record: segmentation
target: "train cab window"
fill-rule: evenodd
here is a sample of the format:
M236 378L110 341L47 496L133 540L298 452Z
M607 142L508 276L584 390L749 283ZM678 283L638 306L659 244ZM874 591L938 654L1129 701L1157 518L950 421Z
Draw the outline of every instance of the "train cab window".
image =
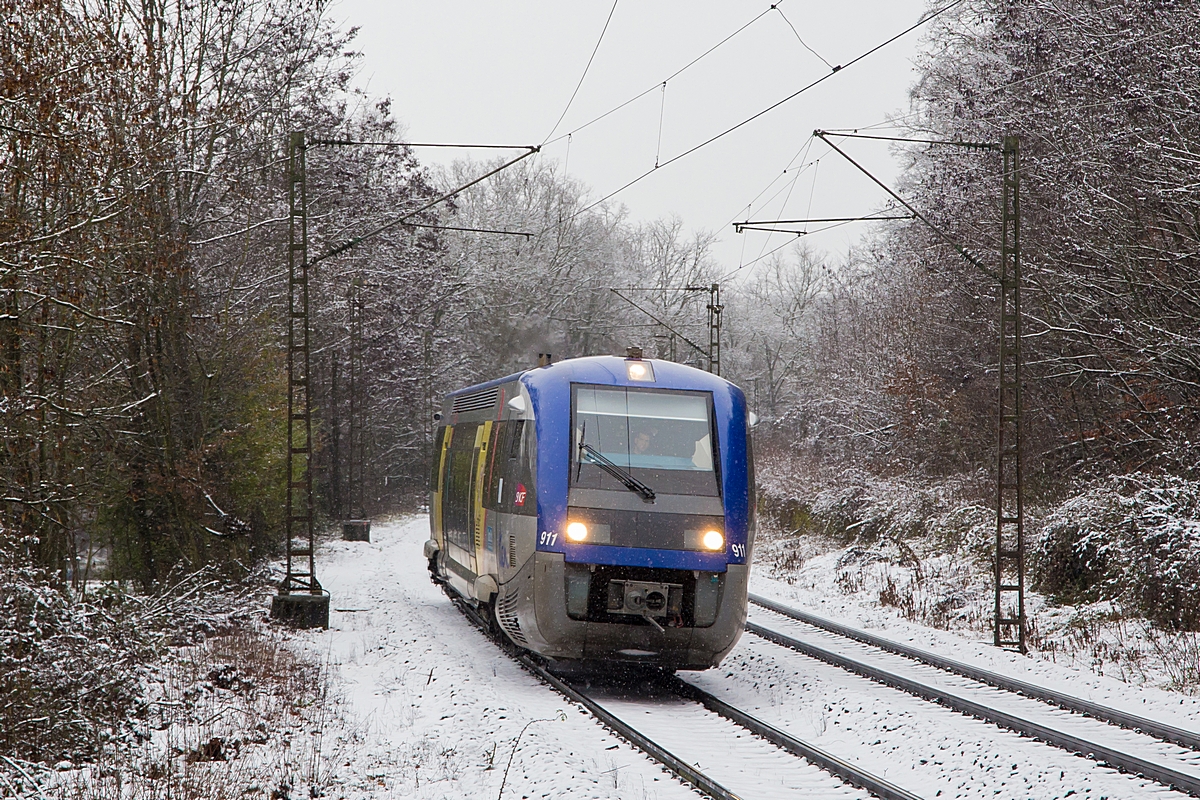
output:
M657 492L672 494L719 495L710 397L709 393L586 386L574 386L574 446L572 450L572 484L582 487L619 490L625 489L617 479L594 463L589 463L588 452L599 454Z

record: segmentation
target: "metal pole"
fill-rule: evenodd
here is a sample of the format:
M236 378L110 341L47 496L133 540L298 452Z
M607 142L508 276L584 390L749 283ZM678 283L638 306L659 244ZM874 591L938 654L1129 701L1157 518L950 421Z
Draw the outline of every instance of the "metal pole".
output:
M710 302L707 307L709 312L709 320L710 338L708 354L709 360L709 372L720 376L720 357L721 315L724 306L720 303L720 288L718 283L712 283L710 289Z
M1002 229L999 272L992 272L972 253L830 141L825 131L817 130L814 134L866 175L950 245L972 265L999 281L1000 323L997 459L996 526L994 565L994 642L996 646L1016 647L1025 653L1027 628L1024 599L1025 573L1022 437L1022 354L1020 216L1019 183L1019 140L1017 136L1005 136L999 148L1003 156L1002 201ZM928 142L962 147L996 149L996 145L973 142Z
M305 163L305 141L303 132L293 132L289 138L288 194L289 202L287 371L288 375L285 523L286 543L286 572L278 593L272 601L271 616L306 627L328 626L328 598L317 579L315 568L315 542L313 517L311 391L309 305L309 263L307 257L307 219Z
M1016 647L1023 653L1027 651L1024 594L1024 542L1022 432L1022 356L1020 216L1019 185L1019 141L1017 136L1005 136L1003 142L1002 230L1000 258L1000 331L996 509L994 643L997 647Z
M365 518L364 487L364 450L362 417L363 403L359 393L361 389L362 327L361 277L356 276L352 282L349 292L350 361L349 380L350 454L349 473L350 483L348 495L349 515L354 519L360 520Z
M330 514L335 517L341 517L344 506L343 498L342 469L341 425L339 384L340 353L335 347L330 353L330 380L329 401L330 419L329 423L330 437L330 473L329 478L330 504Z

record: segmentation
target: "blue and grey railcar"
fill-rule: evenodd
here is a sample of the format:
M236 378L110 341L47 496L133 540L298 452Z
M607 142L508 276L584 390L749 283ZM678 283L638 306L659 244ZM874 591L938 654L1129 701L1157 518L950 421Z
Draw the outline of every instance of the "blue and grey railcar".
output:
M712 374L671 362L633 357L598 356L566 360L451 393L444 400L431 471L431 537L424 547L433 578L485 612L513 643L561 664L622 661L670 669L704 669L718 664L738 640L746 620L748 571L754 539L755 505L751 444L745 397L737 386Z

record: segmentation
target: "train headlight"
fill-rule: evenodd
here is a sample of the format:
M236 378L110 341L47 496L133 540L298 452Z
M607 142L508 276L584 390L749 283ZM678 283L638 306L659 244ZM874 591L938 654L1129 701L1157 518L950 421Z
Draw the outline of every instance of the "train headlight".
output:
M568 539L574 542L582 542L586 540L588 536L588 527L582 522L575 521L568 524L566 531Z
M724 545L724 538L721 532L714 529L710 529L703 534L702 541L703 546L709 550L715 551L723 549Z
M632 381L645 382L655 382L653 366L650 362L636 359L631 359L626 362L628 380Z

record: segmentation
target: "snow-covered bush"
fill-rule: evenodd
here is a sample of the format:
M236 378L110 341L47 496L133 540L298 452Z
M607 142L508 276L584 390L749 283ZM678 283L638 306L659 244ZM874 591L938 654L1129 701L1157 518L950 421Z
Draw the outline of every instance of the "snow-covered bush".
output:
M81 594L52 580L52 576L10 548L0 547L0 752L13 758L44 763L90 760L111 744L121 745L141 738L138 719L143 715L143 677L146 666L157 659L167 645L189 644L229 629L266 605L257 595L265 583L265 575L251 573L242 584L214 581L212 569L183 575L153 596L130 594L111 586Z
M1200 595L1195 591L1200 582L1200 482L1171 476L1153 476L1137 473L1103 480L1055 507L1045 519L1038 545L1034 576L1036 587L1062 602L1114 601L1125 605L1164 627L1186 630L1200 629Z
M843 544L928 538L931 545L948 552L963 550L981 554L990 542L989 522L994 525L991 509L977 505L984 475L969 475L924 482L880 476L854 468L820 474L805 474L800 464L785 457L776 457L761 463L758 483L759 507L769 524L789 534L820 536Z
M120 732L116 727L130 715L140 690L138 669L150 652L147 640L114 593L94 596L83 602L66 590L55 588L40 569L21 565L10 553L0 553L0 699L0 752L24 760L51 762L89 757Z

